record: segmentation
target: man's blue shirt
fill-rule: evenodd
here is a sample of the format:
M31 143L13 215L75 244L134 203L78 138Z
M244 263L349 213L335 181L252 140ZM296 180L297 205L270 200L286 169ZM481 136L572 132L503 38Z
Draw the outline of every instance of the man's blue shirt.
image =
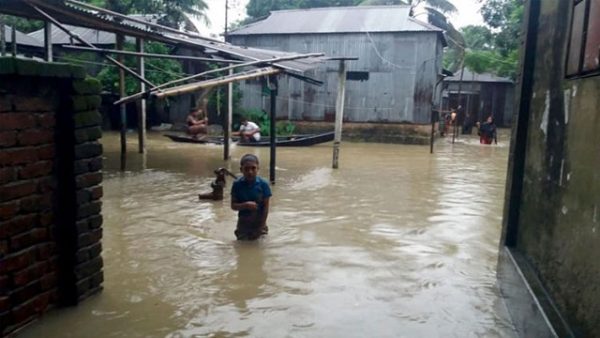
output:
M232 183L231 194L238 203L253 201L258 204L258 210L259 214L262 214L264 207L264 199L271 197L272 193L268 182L257 175L254 182L250 184L243 176ZM253 212L249 210L240 210L238 213L239 216L244 216L249 215Z

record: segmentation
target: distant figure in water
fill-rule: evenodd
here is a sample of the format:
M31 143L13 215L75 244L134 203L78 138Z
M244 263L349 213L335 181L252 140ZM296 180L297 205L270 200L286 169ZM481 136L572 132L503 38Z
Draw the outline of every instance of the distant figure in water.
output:
M216 178L211 184L212 192L199 194L199 199L202 200L206 199L219 200L223 200L224 194L224 188L226 184L226 174L236 179L238 178L230 172L224 168L219 168L214 171Z
M497 145L497 128L495 124L494 119L492 115L490 115L485 122L479 125L478 122L478 127L479 129L478 134L480 137L480 144L492 144L492 140Z
M193 137L194 139L198 139L205 136L207 132L208 120L201 109L195 110L197 109L191 109L188 114L186 121L187 127L187 133Z
M243 175L233 183L231 191L231 209L238 211L238 220L235 234L238 240L257 240L260 236L268 233L268 228L266 222L269 210L269 202L272 195L269 183L258 175L259 167L259 160L255 155L247 154L240 159L240 169Z

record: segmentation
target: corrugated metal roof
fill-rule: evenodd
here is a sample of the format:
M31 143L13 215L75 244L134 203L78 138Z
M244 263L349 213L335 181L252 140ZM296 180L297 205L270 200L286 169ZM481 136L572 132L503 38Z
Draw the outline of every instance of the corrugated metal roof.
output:
M95 45L114 45L116 40L114 33L106 32L92 29L67 25L63 25L73 33L76 34L86 41ZM65 44L71 44L71 39L69 35L53 24L52 29L51 40L53 45L58 44L62 45ZM44 29L43 29L27 34L31 37L44 42L45 38ZM72 44L79 44L75 39Z
M230 31L230 35L280 34L303 34L328 33L375 32L398 32L431 31L441 32L442 30L434 26L415 19L409 16L410 6L356 6L354 7L336 7L274 11L264 20Z
M484 73L478 74L473 72L465 67L463 77L463 82L495 82L514 83L510 78L500 77L490 73ZM461 75L461 71L456 71L454 76L445 78L444 81L455 82L460 81Z
M293 55L295 54L252 48L247 48L213 40L196 35L192 37L177 33L171 32L161 28L151 27L140 27L139 23L134 23L122 18L78 7L72 4L66 5L64 0L29 0L40 7L47 13L65 24L82 26L91 29L99 29L121 34L183 46L203 51L210 50L219 52L219 57L231 57L244 60L270 59L274 56ZM42 16L21 0L0 0L0 11L8 14L27 17L35 19L44 19ZM318 57L311 57L301 60L274 62L274 66L282 68L288 73L301 73L316 67L325 59Z
M20 45L36 47L42 47L44 46L43 42L39 41L39 40L29 36L17 30L16 33L16 37L17 45ZM8 43L12 43L12 27L6 25L4 26L6 41Z
M106 32L88 28L65 25L71 32L78 35L86 41L95 45L114 45L116 42L116 38L114 33ZM61 45L64 44L71 44L71 39L69 35L59 28L54 25L52 27L52 43ZM153 23L157 23L159 18L164 15L154 14L135 14L127 16L133 18L147 21ZM44 29L41 29L34 32L27 34L31 37L41 41L43 46L45 39ZM143 24L132 22L130 25L144 30ZM73 44L81 44L76 41L73 41Z

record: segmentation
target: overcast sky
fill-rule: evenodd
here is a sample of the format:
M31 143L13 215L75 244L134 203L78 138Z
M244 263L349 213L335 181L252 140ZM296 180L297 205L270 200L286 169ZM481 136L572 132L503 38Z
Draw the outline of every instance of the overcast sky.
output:
M451 22L459 28L471 24L483 24L481 16L478 11L480 6L477 0L450 0L459 9L457 14L451 16ZM217 35L222 34L224 30L225 14L225 0L205 0L209 6L208 15L211 23L210 27L201 29L202 35ZM245 18L245 7L249 0L229 0L229 22L234 22Z

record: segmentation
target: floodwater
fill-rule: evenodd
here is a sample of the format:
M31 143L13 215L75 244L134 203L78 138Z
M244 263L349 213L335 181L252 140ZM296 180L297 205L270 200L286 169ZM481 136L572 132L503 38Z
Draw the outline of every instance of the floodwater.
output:
M225 201L198 201L197 193L209 191L214 168L224 166L239 174L239 157L249 151L262 158L261 175L268 178L269 149L233 147L231 164L223 161L221 146L175 143L157 134L149 134L149 153L145 158L135 153L136 136L129 133L127 172L119 173L118 134L107 133L102 140L106 153L103 208L104 222L103 252L105 277L104 290L76 307L52 311L20 334L24 337L512 337L516 336L496 287L495 275L508 153L508 131L503 132L497 146L480 146L475 138L460 138L454 146L447 138L438 141L432 156L427 146L343 143L338 171L331 169L332 143L306 148L278 148L277 178L268 221L271 233L259 242L243 243L234 241L235 212L230 209L228 192Z

